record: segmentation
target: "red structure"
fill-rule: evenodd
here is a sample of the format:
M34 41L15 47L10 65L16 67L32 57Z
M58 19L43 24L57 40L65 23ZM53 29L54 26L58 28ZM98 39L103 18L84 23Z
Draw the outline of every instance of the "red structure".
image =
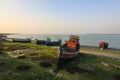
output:
M99 45L100 48L107 49L109 44L106 42L100 42Z

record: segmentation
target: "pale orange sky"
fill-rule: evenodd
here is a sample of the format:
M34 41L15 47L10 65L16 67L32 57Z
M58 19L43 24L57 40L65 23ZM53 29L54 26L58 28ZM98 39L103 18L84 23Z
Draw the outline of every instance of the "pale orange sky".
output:
M59 33L57 34L66 33L71 33L84 34L89 33L108 34L120 34L120 5L118 4L120 1L116 0L105 0L107 1L102 0L98 2L93 0L86 2L84 0L80 2L79 0L76 0L72 2L70 0L70 2L58 0L59 1L51 0L52 1L46 0L22 0L0 0L0 32L5 33L30 33L34 34L35 33L50 34Z

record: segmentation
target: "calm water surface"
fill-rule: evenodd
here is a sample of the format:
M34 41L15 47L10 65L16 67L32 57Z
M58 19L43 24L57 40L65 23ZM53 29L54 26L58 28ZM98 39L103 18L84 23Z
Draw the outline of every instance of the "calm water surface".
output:
M109 47L111 48L115 48L120 49L120 35L116 34L117 35L110 34L112 35L109 34L108 36L107 34L105 35L101 34L103 35L99 34L101 35L95 34L87 34L85 35L79 35L80 37L80 43L81 45L92 46L98 46L99 42L101 41L105 41L109 43ZM67 34L19 34L15 35L10 35L7 37L14 38L31 38L32 36L32 39L39 39L43 40L49 38L51 38L51 40L55 40L62 39L63 42L69 39L69 35Z

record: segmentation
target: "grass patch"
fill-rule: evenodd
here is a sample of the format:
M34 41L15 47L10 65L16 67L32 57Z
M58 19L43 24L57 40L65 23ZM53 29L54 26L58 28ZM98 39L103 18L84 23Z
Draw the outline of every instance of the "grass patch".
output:
M69 67L65 68L66 70L67 71L72 74L75 74L76 72L79 73L89 73L93 71L86 69L83 68L83 69L79 67L73 66L75 67Z
M1 76L1 80L64 80L62 78L50 76L52 75L47 72L42 72L44 73L31 73L25 74L15 73L7 76L3 75Z
M57 51L57 49L56 48L52 48L44 45L39 45L27 43L14 43L10 42L12 43L5 43L3 47L3 51L6 52L18 50L21 50L28 49L26 52L24 51L25 52L21 51L27 55L33 56L36 55L42 55L55 56Z
M119 80L120 70L120 59L117 59L100 56L96 56L96 55L80 53L75 59L71 60L62 60L61 63L62 68L59 70L58 71L56 76L52 76L50 71L52 71L55 69L57 60L56 60L55 56L56 57L57 48L53 48L49 46L39 45L27 43L5 43L3 47L3 50L4 54L0 54L0 80ZM21 49L28 49L28 51L27 52L23 52L23 54L18 54L18 57L12 57L6 52L11 52L11 54L13 50L19 50Z
M68 80L74 80L72 79L81 80L114 80L114 74L119 74L120 76L120 69L118 69L118 67L114 67L116 66L120 66L120 59L116 59L102 56L98 56L90 54L88 54L80 53L77 58L76 57L73 61L67 62L66 63L63 59L63 62L61 62L60 66L62 66L62 68L58 74L63 76ZM101 64L104 63L106 64ZM107 63L107 67L106 65ZM114 64L115 66L113 66Z

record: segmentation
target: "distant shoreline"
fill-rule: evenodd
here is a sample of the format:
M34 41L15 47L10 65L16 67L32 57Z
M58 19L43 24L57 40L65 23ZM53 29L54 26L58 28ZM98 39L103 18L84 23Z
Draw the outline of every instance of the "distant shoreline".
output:
M120 40L119 36L120 38L120 34L85 34L83 35L81 34L79 35L81 40L80 41L81 46L92 47L99 47L99 44L98 43L102 41L105 41L109 43L110 44L108 48L110 49L119 50L120 49L119 42L120 44L119 38ZM32 37L34 39L42 39L42 40L47 38L45 37L49 37L52 39L50 40L55 40L62 39L63 41L63 42L67 40L68 40L70 34L32 34L34 35L30 34L26 34L12 33L14 34L10 33L11 34L7 33L2 33L1 35L9 36L7 37L11 39L12 38L31 38ZM10 37L11 36L13 37Z

